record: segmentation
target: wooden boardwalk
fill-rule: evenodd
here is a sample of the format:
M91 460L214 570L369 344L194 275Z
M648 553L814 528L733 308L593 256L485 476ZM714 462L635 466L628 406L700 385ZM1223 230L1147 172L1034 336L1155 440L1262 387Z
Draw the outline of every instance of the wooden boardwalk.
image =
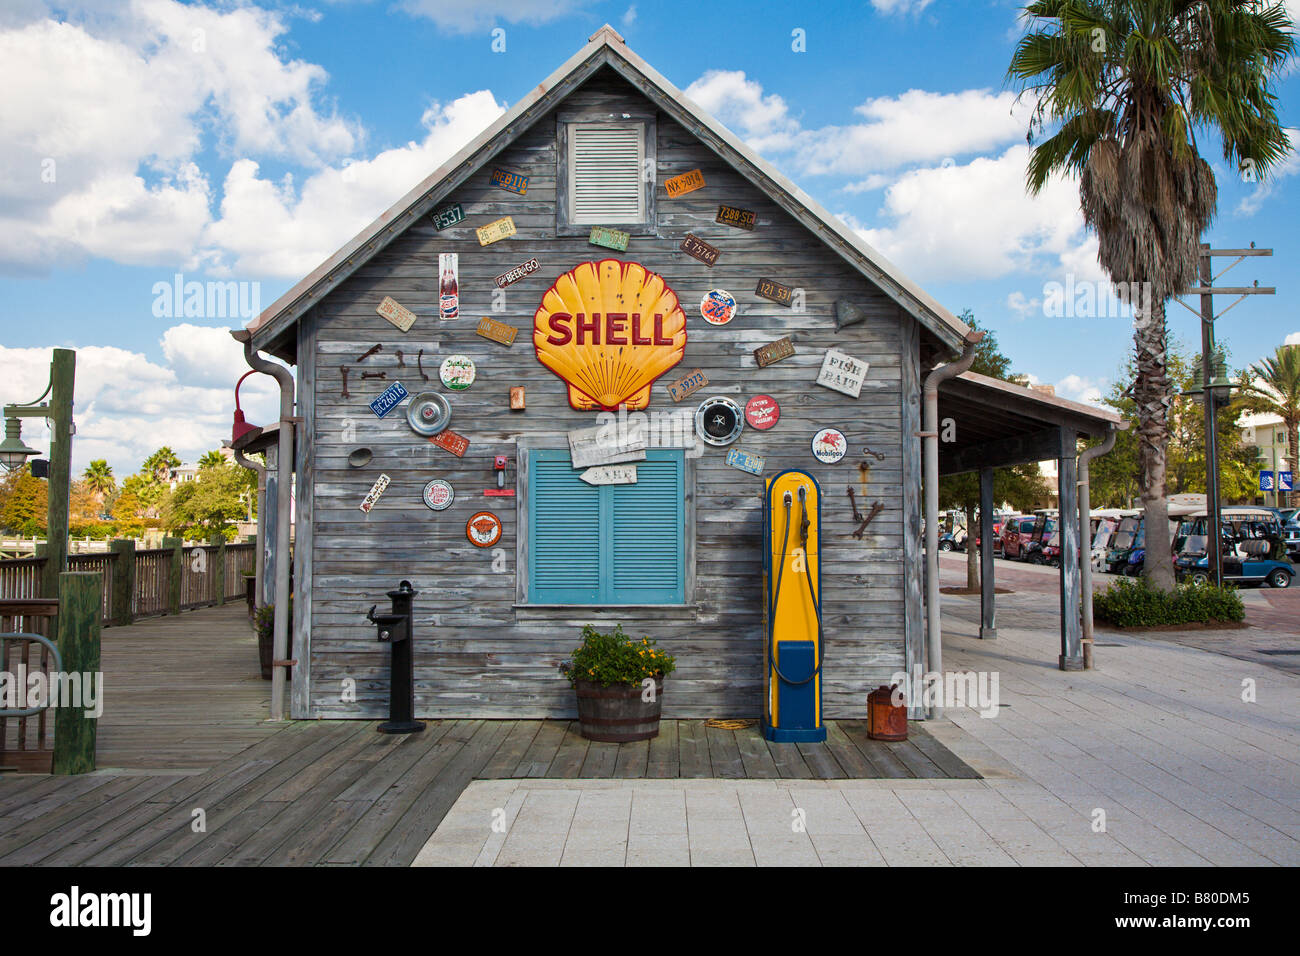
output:
M75 777L0 774L0 865L409 865L471 780L498 778L751 778L828 779L894 777L973 777L977 775L915 723L908 743L869 742L862 721L830 721L827 744L767 744L756 729L728 730L705 726L704 720L664 721L659 738L635 744L592 743L581 738L568 720L431 720L419 735L392 736L376 733L377 721L308 721L271 724L264 720L269 686L258 677L255 646L241 605L200 611L104 631L105 711L100 724L99 772Z

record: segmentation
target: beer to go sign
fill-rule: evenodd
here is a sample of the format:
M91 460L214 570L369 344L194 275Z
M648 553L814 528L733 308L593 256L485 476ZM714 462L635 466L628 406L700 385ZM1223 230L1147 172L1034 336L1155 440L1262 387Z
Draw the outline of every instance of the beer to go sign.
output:
M682 361L686 343L686 316L675 293L662 277L638 263L610 259L583 263L560 276L544 295L534 317L534 343L538 360L567 384L570 406L578 410L638 410L647 407L653 382Z

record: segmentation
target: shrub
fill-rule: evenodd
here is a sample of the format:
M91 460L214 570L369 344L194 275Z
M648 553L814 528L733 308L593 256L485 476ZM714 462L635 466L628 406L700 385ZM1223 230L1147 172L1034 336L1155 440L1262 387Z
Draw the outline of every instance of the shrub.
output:
M1118 627L1158 626L1215 622L1241 622L1245 617L1244 605L1240 596L1233 587L1218 587L1204 582L1190 581L1178 584L1172 593L1151 588L1143 578L1120 579L1105 591L1094 596L1094 614L1099 621Z
M579 680L590 681L607 687L613 684L639 685L646 677L668 676L675 668L675 658L656 647L656 643L645 636L640 642L629 638L624 634L620 623L612 632L601 634L591 625L586 625L582 630L583 644L573 652L572 659L561 664L560 671L573 683Z

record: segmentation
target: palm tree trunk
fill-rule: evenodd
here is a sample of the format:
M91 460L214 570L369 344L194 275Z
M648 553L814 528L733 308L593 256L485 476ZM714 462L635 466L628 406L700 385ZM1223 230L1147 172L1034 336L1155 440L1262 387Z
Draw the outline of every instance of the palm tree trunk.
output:
M1164 301L1153 302L1149 312L1135 311L1135 340L1137 373L1132 392L1137 407L1141 498L1145 514L1145 553L1144 575L1148 583L1157 589L1171 591L1175 585L1166 496L1167 449L1169 437L1170 386L1167 371L1167 336Z

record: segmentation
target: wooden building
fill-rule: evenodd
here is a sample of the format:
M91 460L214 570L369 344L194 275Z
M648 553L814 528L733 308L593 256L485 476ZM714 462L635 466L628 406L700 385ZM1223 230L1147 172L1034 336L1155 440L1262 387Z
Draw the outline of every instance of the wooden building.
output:
M291 706L292 717L376 717L387 708L388 653L364 615L404 578L415 586L416 714L431 717L572 717L573 693L557 671L588 622L654 637L679 660L663 701L667 718L758 714L762 678L760 478L726 463L732 448L763 458L764 475L799 467L818 478L822 497L822 606L826 651L825 716L861 716L868 690L922 661L920 400L922 376L963 349L969 329L629 50L606 26L554 74L250 325L253 347L286 360L297 369L295 609ZM624 326L619 314L546 322L561 310L547 292L575 268L603 261L631 284L657 281L618 264L637 263L676 295L685 325ZM569 433L599 424L601 411L573 406L612 401L644 408L650 443L634 485L589 485L570 461ZM672 363L646 389L595 395L604 385L573 387L553 369L567 361L594 363L590 351L547 357L585 333L620 348L626 340L661 343L658 364ZM691 426L698 405L718 395L741 406L762 394L779 404L778 423L764 430L747 424L733 445L703 444ZM438 392L451 408L450 424L436 445L408 423L409 399L380 418L368 405L396 381L410 394ZM867 366L857 396L817 382L829 349ZM455 253L458 317L440 318L440 257ZM813 456L813 435L828 426L847 438L847 454L834 464ZM704 320L701 301L712 289L730 292L738 311L725 325ZM444 388L439 370L452 356L469 357L475 374L468 388ZM467 527L481 511L500 519L500 540L478 547ZM451 506L433 511L422 495L435 478L455 489ZM788 336L794 354L761 368L754 351ZM625 252L592 244L594 225L630 236ZM699 370L708 383L675 403L667 388ZM359 507L381 474L390 480L369 511ZM497 493L497 456L506 456L503 495ZM859 537L854 530L876 503L881 507ZM523 388L525 409L511 410L511 391ZM480 522L485 544L496 534L490 518ZM360 448L371 453L364 465L349 462ZM462 452L447 435L468 439Z

